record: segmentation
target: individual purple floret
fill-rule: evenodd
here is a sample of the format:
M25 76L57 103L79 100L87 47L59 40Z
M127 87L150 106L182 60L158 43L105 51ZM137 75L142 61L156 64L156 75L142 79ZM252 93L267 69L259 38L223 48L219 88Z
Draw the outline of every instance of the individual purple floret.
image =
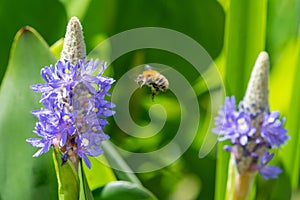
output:
M272 112L270 113L264 113L264 118L262 126L261 135L273 149L274 148L277 146L283 145L288 138L289 140L289 136L285 133L287 133L287 130L283 128L283 125L285 121L285 118L282 118L282 120L279 119L280 113L278 112Z
M257 169L261 176L266 180L270 179L268 178L272 178L274 179L278 177L278 176L282 171L279 167L275 166L267 166L267 165L274 156L274 154L271 154L267 151L265 151L265 152L262 156L258 165L257 164Z
M236 109L234 96L231 97L226 97L225 104L221 109L220 108L219 115L215 119L216 128L213 129L213 132L219 135L219 141L227 140L228 139L230 140L232 144L239 144L243 146L245 146L247 142L249 137L253 136L256 130L255 128L250 125L250 116L243 112L238 112Z

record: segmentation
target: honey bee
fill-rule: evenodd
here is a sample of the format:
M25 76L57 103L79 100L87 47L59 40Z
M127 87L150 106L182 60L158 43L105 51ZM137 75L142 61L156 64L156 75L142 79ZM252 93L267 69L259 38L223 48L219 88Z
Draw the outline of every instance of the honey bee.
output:
M154 96L160 91L166 92L165 91L168 89L169 85L167 78L158 72L152 69L151 68L149 65L146 65L144 70L143 73L139 74L137 78L136 79L137 84L141 87L142 87L145 85L151 87L152 91L152 101L154 100Z

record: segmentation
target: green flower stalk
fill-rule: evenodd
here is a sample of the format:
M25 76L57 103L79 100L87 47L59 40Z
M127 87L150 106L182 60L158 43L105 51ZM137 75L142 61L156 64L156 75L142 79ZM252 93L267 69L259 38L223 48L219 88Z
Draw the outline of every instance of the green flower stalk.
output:
M287 130L282 127L286 119L279 120L280 113L278 111L272 112L269 111L268 96L269 59L267 52L261 52L258 57L252 72L244 98L239 104L239 110L236 109L235 100L234 96L226 98L224 106L220 109L219 114L215 119L216 128L212 131L219 136L218 141L230 140L232 145L223 147L232 154L231 155L227 188L227 199L236 200L247 199L256 173L257 171L266 180L270 178L277 178L282 170L275 166L269 166L267 165L273 157L275 153L271 153L272 149L276 149L285 143L288 138Z

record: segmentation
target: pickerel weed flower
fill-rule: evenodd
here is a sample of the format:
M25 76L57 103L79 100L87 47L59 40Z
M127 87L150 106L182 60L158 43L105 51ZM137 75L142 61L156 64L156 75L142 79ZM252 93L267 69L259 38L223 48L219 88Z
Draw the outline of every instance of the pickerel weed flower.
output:
M101 61L101 69L97 72L99 61L85 60L85 48L83 41L80 22L74 16L70 21L67 30L64 48L60 60L54 65L47 66L41 69L41 75L46 82L45 84L37 84L30 87L36 92L42 92L41 101L45 107L39 110L32 111L32 114L40 120L36 123L35 132L40 138L32 138L26 139L30 144L41 149L36 152L32 157L37 157L44 153L48 152L51 146L55 146L59 148L63 154L62 159L63 164L69 159L76 166L79 155L90 169L91 165L87 156L97 156L101 154L102 150L100 145L102 141L106 140L110 137L104 133L103 129L108 122L106 118L114 114L113 108L114 104L104 98L109 95L108 92L114 80L111 78L103 76L103 73L106 68L106 63ZM75 46L79 43L79 47Z
M242 175L246 173L253 173L257 170L264 179L273 178L277 178L278 174L283 170L275 166L266 165L270 162L274 155L273 151L283 145L289 138L287 131L283 126L285 118L280 119L280 114L278 111L274 112L269 112L268 101L268 89L267 85L269 65L267 53L263 52L260 55L254 68L250 79L245 97L239 104L239 109L236 108L235 96L227 97L225 100L225 105L220 109L219 114L215 119L216 128L212 131L219 136L218 141L229 140L232 145L223 147L228 151L231 152L234 157L238 173Z
M266 166L273 157L274 153L270 153L270 149L275 149L284 143L289 138L287 135L287 130L283 128L283 126L285 119L280 120L279 116L279 112L263 112L264 116L259 133L257 135L257 128L250 124L252 119L250 114L242 110L236 110L235 97L231 97L227 97L225 101L225 106L223 106L219 112L219 116L215 117L215 123L217 127L213 129L213 132L220 136L219 141L227 140L227 139L231 141L232 146L225 146L225 150L230 151L235 157L237 165L246 160L252 161L245 165L238 167L240 174L248 170L252 171L257 170L265 179L272 178L276 178L281 171L280 168L273 166Z

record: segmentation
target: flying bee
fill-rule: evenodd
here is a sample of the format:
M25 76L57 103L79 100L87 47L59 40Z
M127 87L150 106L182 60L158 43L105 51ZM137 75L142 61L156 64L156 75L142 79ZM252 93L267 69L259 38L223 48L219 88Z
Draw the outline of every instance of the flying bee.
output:
M141 87L142 87L145 85L151 87L152 91L152 101L154 100L154 96L160 91L166 92L165 91L168 89L169 85L167 78L158 72L152 69L151 68L148 64L147 66L146 64L145 69L147 69L142 72L144 73L139 74L136 80L137 84Z

